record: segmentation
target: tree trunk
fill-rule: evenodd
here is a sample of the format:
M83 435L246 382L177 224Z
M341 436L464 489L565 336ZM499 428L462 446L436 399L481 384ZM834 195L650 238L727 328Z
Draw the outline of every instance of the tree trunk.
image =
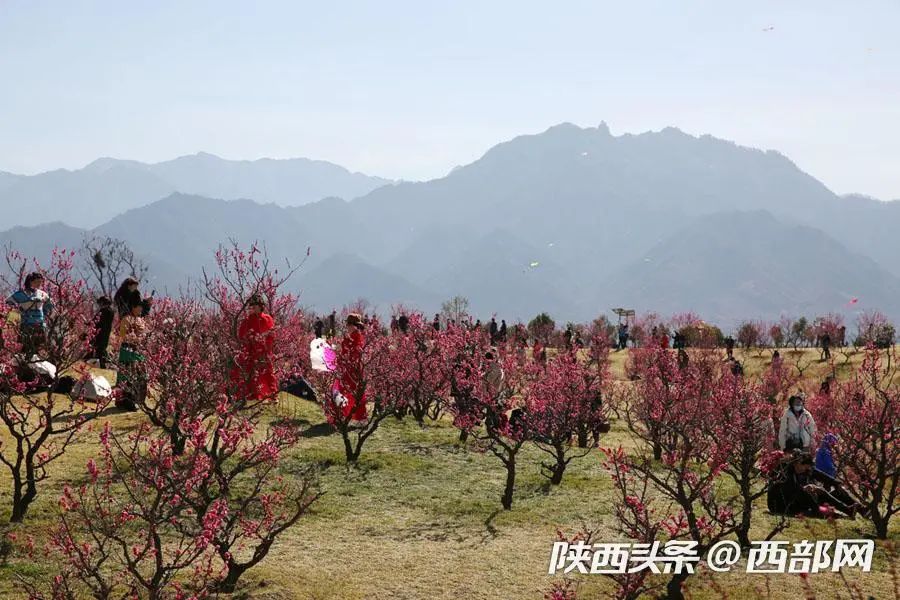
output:
M503 508L506 510L510 510L512 506L516 464L515 463L515 455L512 455L506 463L507 471L506 483L504 493L501 500Z
M878 515L873 513L873 515L871 519L875 528L876 535L877 539L886 540L888 536L889 516Z
M348 463L355 463L359 455L359 448L354 449L352 443L350 439L349 432L348 433L345 427L343 432L342 430L342 436L344 444L346 459Z
M468 438L469 433L465 430L461 430L460 433L459 437L459 441L465 443Z
M229 561L227 574L216 586L217 591L224 593L233 593L235 590L239 579L245 571L246 567Z
M14 473L13 480L13 485L12 514L9 522L18 523L23 521L27 506L23 506L22 497L23 495L21 477L16 473Z
M589 430L583 425L579 425L577 432L577 444L579 448L586 448L588 445Z
M556 459L556 463L553 468L550 482L553 485L558 485L561 483L566 466L564 449L561 445L557 445L555 449L556 451L555 457Z
M688 576L688 573L681 573L673 576L666 587L666 594L665 598L668 600L684 600L683 588L682 587Z

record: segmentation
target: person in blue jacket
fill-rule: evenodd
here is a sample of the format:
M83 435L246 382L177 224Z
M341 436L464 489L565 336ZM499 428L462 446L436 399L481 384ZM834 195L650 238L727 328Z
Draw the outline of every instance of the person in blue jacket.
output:
M29 358L42 350L46 342L47 320L51 315L53 310L53 304L48 293L43 290L44 278L41 273L33 272L26 277L21 288L7 298L6 303L18 311L20 315L20 341L22 345L22 352Z
M823 438L815 455L815 469L824 473L832 478L836 478L837 471L832 452L834 446L838 440L837 436L832 433L828 433Z

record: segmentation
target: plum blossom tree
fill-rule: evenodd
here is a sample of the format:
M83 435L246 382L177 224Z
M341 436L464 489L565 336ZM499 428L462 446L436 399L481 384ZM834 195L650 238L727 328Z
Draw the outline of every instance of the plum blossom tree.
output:
M296 343L306 335L305 322L294 297L280 292L289 274L281 277L256 245L245 251L234 244L217 252L215 273L205 273L201 290L205 303L187 299L163 301L154 312L144 348L150 393L138 405L168 444L174 456L201 454L205 464L204 477L192 484L191 492L180 497L199 522L218 507L228 509L209 541L225 570L217 585L221 591L233 590L241 576L266 556L277 537L303 515L316 497L313 475L305 471L287 480L279 472L280 457L296 445L301 431L290 422L269 422L269 414L278 401L275 385L260 385L260 381L282 381L290 377L307 354L308 345ZM257 334L242 326L251 298L264 298L275 325L272 329ZM260 337L265 339L266 352L258 353Z
M498 357L489 346L489 340L483 331L471 331L464 328L451 328L445 335L445 355L452 365L451 379L457 395L454 411L454 425L475 439L477 450L490 453L500 460L506 470L506 481L501 499L503 509L510 510L512 506L518 454L531 435L526 408L515 408L511 414L506 414L513 408L512 399L520 392L524 379L515 353L501 353ZM483 420L484 428L479 427Z
M819 416L821 430L833 432L839 440L833 451L841 478L847 488L866 508L865 513L874 526L876 535L882 539L887 537L891 518L900 511L900 417L900 371L895 367L886 367L878 349L871 345L867 348L865 357L854 379L833 389L830 395L828 411L822 410L816 405L811 406Z
M862 313L857 320L857 337L855 344L861 346L872 344L877 348L886 349L894 345L896 335L896 331L893 324L882 312L873 310Z
M638 445L637 453L628 454L622 448L607 450L606 466L618 491L616 503L620 506L634 505L644 508L670 540L682 540L695 543L698 554L702 558L714 543L736 533L744 520L741 514L744 502L740 495L723 490L717 483L724 471L749 462L759 443L755 435L750 445L738 444L716 432L711 436L709 419L722 399L734 398L741 391L735 377L719 373L711 353L696 353L688 366L679 367L674 356L661 348L652 348L636 354L635 365L639 377L634 394L624 410L625 423ZM690 574L680 573L672 576L666 587L667 598L684 598L682 587ZM754 423L754 430L764 430L756 411L746 411L744 421Z
M438 420L444 405L443 399L448 395L450 381L447 364L442 353L441 333L435 330L420 312L408 315L407 332L400 332L391 339L391 366L393 370L390 383L386 381L384 393L396 398L395 406L407 410L420 425L425 425L425 419Z
M585 456L589 449L579 451L571 447L572 439L582 431L598 431L607 421L607 413L601 398L604 383L603 372L580 360L575 350L561 352L550 360L545 368L532 362L526 367L524 391L524 408L531 436L536 446L552 458L551 464L542 463L542 472L554 486L560 484L566 467L573 459Z
M341 436L344 446L347 463L357 463L364 444L374 433L385 419L395 413L398 403L406 402L404 395L413 378L409 361L403 353L407 346L401 348L394 344L394 337L386 335L377 319L373 319L368 325L364 325L358 346L346 335L337 347L337 362L335 371L317 372L312 375L312 380L318 389L323 391L323 410L328 421ZM353 409L358 401L366 405L366 416L365 420L355 419Z
M229 512L225 503L219 503L200 518L194 513L186 499L207 475L208 462L203 452L188 452L176 457L167 438L154 435L150 427L144 424L135 432L118 438L107 424L100 435L101 454L98 462L91 458L87 465L88 482L76 487L66 486L59 503L61 512L58 524L52 532L47 550L62 558L63 566L46 593L37 585L29 584L31 598L74 600L88 596L100 599L143 597L154 600L170 600L207 597L210 586L223 574L215 565L212 541Z
M45 334L37 358L52 364L56 369L50 374L37 375L36 369L40 366L33 356L24 356L18 328L10 323L10 306L0 306L0 416L7 438L0 443L0 462L9 470L12 482L11 522L22 522L38 493L38 484L48 478L48 466L62 456L87 421L98 415L105 407L105 399L89 402L77 394L55 394L64 375L83 381L89 374L81 360L88 350L93 331L92 302L83 280L77 277L73 264L74 252L55 250L47 267L43 269L36 262L11 251L7 255L8 272L2 276L2 286L8 290L18 287L26 270L41 272L45 278L44 290L50 294L55 308L47 315Z
M766 493L766 474L760 467L760 461L764 462L773 450L775 435L770 406L760 385L725 372L720 374L712 394L708 419L702 425L717 455L715 462L719 464L722 476L732 480L738 491L738 500L741 504L739 521L734 530L740 544L744 547L750 547L750 531L754 502ZM769 539L784 528L787 522L782 519L769 535Z

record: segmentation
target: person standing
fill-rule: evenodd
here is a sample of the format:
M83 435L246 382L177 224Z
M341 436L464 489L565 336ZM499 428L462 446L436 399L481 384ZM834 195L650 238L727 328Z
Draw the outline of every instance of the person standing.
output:
M48 293L42 289L45 281L42 273L34 272L26 276L21 288L7 298L6 303L18 311L20 315L20 342L22 346L22 352L29 361L33 355L39 355L44 349L47 339L47 319L52 315L53 304Z
M829 360L831 357L831 338L829 333L825 331L820 337L821 351L821 360Z
M132 306L136 303L142 304L142 316L147 316L150 312L152 301L152 297L144 298L139 289L139 283L137 279L133 277L128 277L122 283L114 295L113 299L120 318L123 318L131 313Z
M781 419L778 436L779 448L784 451L798 449L809 452L815 436L816 426L813 417L804 407L804 398L798 395L794 395L789 398L789 405Z
M489 326L489 333L490 341L491 345L496 345L498 338L499 329L495 317L492 317Z
M119 371L117 375L116 386L122 390L115 402L116 406L128 411L137 411L137 403L143 402L146 392L146 378L143 367L145 358L141 351L146 337L146 326L143 319L144 304L135 298L130 307L130 312L120 319L118 332L120 343L118 358Z
M507 342L507 330L508 332L507 325L504 319L502 319L500 324L499 333L498 332L500 342Z
M436 313L433 320L432 325L433 329L437 332L440 331L441 326L440 325L440 318L438 313Z
M96 301L98 309L94 316L94 333L91 344L92 348L92 358L97 360L100 368L106 369L108 360L108 347L115 317L115 312L112 306L112 301L106 296L101 296Z
M365 424L367 417L365 390L363 384L363 375L362 357L365 344L364 327L363 319L356 313L352 313L347 316L346 323L346 331L341 343L337 358L337 363L339 376L336 382L335 391L344 397L345 403L342 408L344 418L349 418L350 426L360 426Z
M733 359L733 353L735 345L735 339L730 335L724 339L726 350L726 356L728 360Z
M278 386L274 376L272 361L272 354L274 346L274 337L273 332L275 325L273 317L265 312L265 301L261 295L255 294L247 302L247 315L240 324L238 330L238 338L241 348L231 372L231 379L236 385L242 399L257 400L273 397L278 392Z

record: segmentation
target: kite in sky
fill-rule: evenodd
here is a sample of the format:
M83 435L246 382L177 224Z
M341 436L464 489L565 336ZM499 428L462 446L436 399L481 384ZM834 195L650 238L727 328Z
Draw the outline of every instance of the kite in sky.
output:
M538 267L539 266L539 262L535 261L533 262L531 262L529 266L532 268Z

